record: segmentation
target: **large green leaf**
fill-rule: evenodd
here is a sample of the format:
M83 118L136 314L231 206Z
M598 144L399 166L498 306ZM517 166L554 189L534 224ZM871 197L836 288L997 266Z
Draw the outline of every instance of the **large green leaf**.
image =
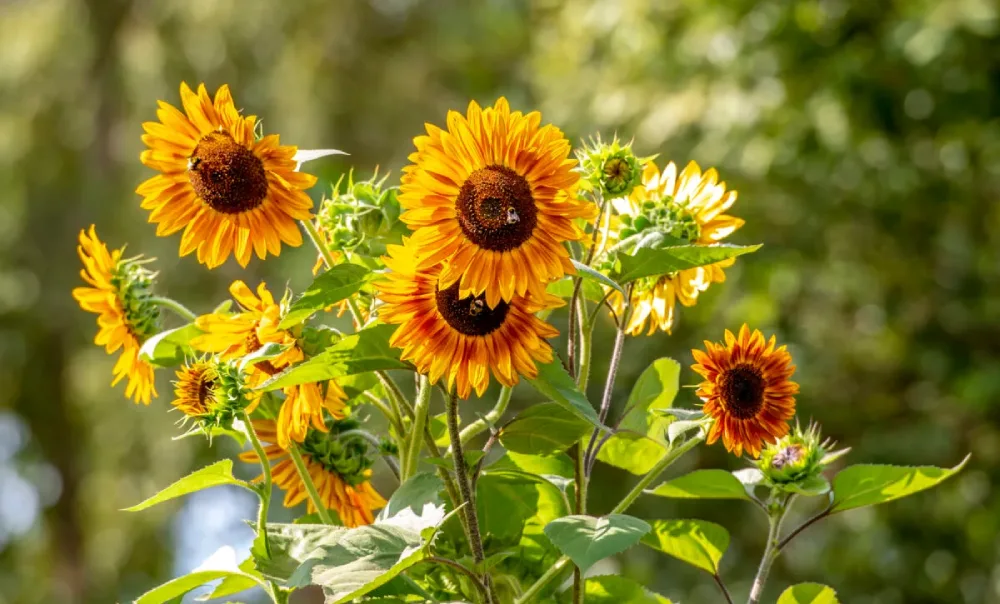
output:
M612 514L604 517L597 517L582 515L572 515L554 520L545 527L545 535L584 572L601 559L621 552L638 542L650 531L650 525L641 519L621 514Z
M656 593L649 591L642 585L634 580L619 576L610 575L587 578L584 586L585 600L586 604L671 604L670 600ZM570 604L572 591L568 590L560 594L560 604Z
M197 571L169 581L145 593L135 600L135 604L163 604L169 602L174 602L192 590L217 579L237 578L243 581L248 581L243 589L264 584L251 576L237 572L221 570L213 571Z
M711 264L756 251L761 245L740 246L728 244L715 244L711 245L688 245L641 249L634 255L620 255L621 272L616 279L621 283L627 283L646 277L651 277Z
M170 367L182 365L187 358L196 356L196 352L190 347L189 342L195 337L204 333L192 323L187 325L156 334L144 342L139 352L139 358L154 365L162 367Z
M839 604L836 593L831 587L816 583L802 583L790 587L781 594L778 599L777 604Z
M831 512L835 513L866 506L884 503L933 487L961 470L969 460L969 455L958 465L950 469L928 466L854 465L846 468L837 474L833 482L834 498Z
M741 499L748 500L749 497L743 484L737 477L727 471L718 469L697 470L665 482L647 493L670 498L715 499Z
M440 492L444 487L443 481L435 474L423 472L414 475L401 485L393 494L385 507L380 513L380 518L389 518L408 508L419 515L426 504L440 505L442 503Z
M532 405L523 411L500 431L500 441L504 447L510 451L527 454L550 455L564 451L594 429L592 424L582 419L563 405L551 402Z
M300 588L310 584L322 586L327 603L334 604L358 598L386 583L426 556L425 541L417 532L393 525L376 524L349 529L342 527L321 525L268 524L267 531L272 551L270 560L257 559L257 563L264 574L293 588Z
M583 419L594 425L599 425L599 420L596 412L586 397L579 389L562 364L559 358L554 358L552 362L538 365L538 374L536 378L529 381L534 388L552 400L564 406Z
M264 578L257 572L253 556L243 561L239 566L240 574L232 574L226 577L208 594L207 594L196 599L200 600L214 600L235 594L264 584Z
M318 276L307 290L296 300L292 304L278 327L284 329L305 321L313 314L327 307L342 301L357 292L371 278L371 273L367 268L349 263L342 263L331 268Z
M539 491L532 479L542 481L541 477L531 477L523 473L510 471L486 472L477 480L476 491L476 508L481 527L481 532L502 544L515 545L520 539L526 523L538 512Z
M300 384L318 382L336 378L379 370L404 369L410 367L400 360L400 351L388 345L389 340L396 327L392 325L378 324L341 339L321 353L272 377L256 389L262 391L269 391Z
M225 485L235 485L253 491L252 487L247 483L234 477L232 473L233 461L226 459L196 471L177 481L153 496L138 504L123 510L131 512L140 511L162 502L210 487Z
M549 283L546 289L547 293L563 298L567 299L571 298L574 288L574 279L567 275L565 278ZM596 280L583 280L581 283L581 292L585 299L595 302L599 302L605 297L605 291Z
M609 439L599 451L597 459L608 464L625 470L635 475L643 475L649 472L663 456L667 451L665 446L645 435L627 431L618 432Z
M725 528L717 524L701 520L655 520L651 522L652 530L642 541L651 547L713 574L718 573L718 565L729 543L729 535Z
M624 290L620 284L597 270L580 262L575 260L570 260L577 271L580 277L593 281L616 290L624 294Z

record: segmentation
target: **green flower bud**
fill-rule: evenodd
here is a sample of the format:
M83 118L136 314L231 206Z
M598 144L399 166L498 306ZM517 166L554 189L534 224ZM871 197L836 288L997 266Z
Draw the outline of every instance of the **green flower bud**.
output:
M825 466L847 451L838 451L835 457L831 457L832 441L821 441L819 425L814 423L804 431L797 424L793 431L777 441L766 445L756 465L770 484L777 486L788 485L799 485L819 476Z
M644 160L635 155L630 143L622 145L616 135L610 143L604 143L598 134L584 148L577 151L577 156L580 163L579 169L582 173L584 180L590 184L592 188L601 190L605 197L620 197L629 195L634 188L640 184Z

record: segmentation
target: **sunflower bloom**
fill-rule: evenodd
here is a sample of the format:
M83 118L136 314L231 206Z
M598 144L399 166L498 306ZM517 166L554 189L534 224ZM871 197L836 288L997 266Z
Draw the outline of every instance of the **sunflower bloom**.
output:
M148 405L156 394L153 366L138 357L143 342L155 332L159 314L158 308L149 299L149 288L152 282L152 273L142 267L141 259L122 259L122 248L109 252L107 245L98 238L95 227L91 225L89 231L80 231L78 253L84 266L80 274L89 287L76 287L71 294L83 310L97 314L98 331L94 343L104 347L109 355L121 349L121 354L114 366L112 387L127 377L126 396L135 402Z
M216 387L218 380L218 375L213 363L202 361L186 364L180 369L176 371L175 398L172 405L183 413L186 417L199 418L206 416L216 407Z
M707 245L720 242L744 224L743 220L724 213L736 202L737 191L727 191L725 182L719 182L716 170L710 169L703 173L697 163L691 161L679 175L673 161L661 173L654 162L648 162L643 171L643 186L636 188L628 198L615 199L614 204L624 225L620 232L621 239L647 228L659 230L686 243ZM713 283L725 282L724 268L731 266L736 260L732 258L711 265L689 269L641 280L633 286L632 312L625 331L631 335L639 335L645 330L649 336L658 330L670 333L675 319L675 304L678 300L683 306L693 306L701 293ZM619 316L624 309L624 298L616 292L610 298Z
M541 310L561 306L563 300L545 293L538 297L529 292L524 296L516 295L508 302L501 302L491 308L482 295L462 296L457 282L446 288L439 284L440 266L417 270L412 239L400 246L389 246L389 256L382 258L392 272L376 286L384 303L379 309L380 318L387 323L400 325L390 340L391 345L402 349L402 359L410 361L434 383L444 376L449 390L457 387L458 397L467 398L473 387L480 396L488 388L490 371L500 383L509 386L517 385L520 374L530 379L537 376L537 363L550 363L553 358L552 348L545 340L558 335L558 330L533 315Z
M248 382L250 386L257 386L271 376L304 359L304 354L295 337L288 331L279 327L284 311L283 304L276 301L263 282L258 286L256 295L244 282L237 280L230 286L230 292L242 311L234 314L215 313L198 317L196 324L204 333L191 341L191 346L200 351L217 354L224 360L238 359L255 352L267 344L274 343L286 347L277 357L254 364ZM305 438L310 425L319 430L325 429L323 410L338 418L343 417L346 395L334 381L325 384L315 383L289 387L284 390L286 397L279 413L278 425L279 445L287 449L290 441L300 442Z
M726 329L724 345L705 341L705 350L692 350L696 364L691 367L704 378L696 394L704 401L703 412L715 420L708 434L707 443L712 444L721 437L725 448L739 457L745 448L748 454L758 458L763 444L775 441L789 433L788 420L795 415L795 395L799 390L798 384L789 380L795 370L791 357L784 345L777 349L775 337L766 340L759 330L750 331L745 323L736 337Z
M356 440L345 443L343 437L338 438L336 429L322 432L311 431L302 444L302 458L323 503L328 509L336 511L344 525L351 528L374 523L374 511L384 507L387 502L370 484L371 460L366 457L364 449L367 445ZM306 500L308 513L317 512L287 450L276 444L268 444L263 448L268 462L272 464L272 478L274 483L285 492L284 507L293 507ZM278 430L274 420L254 420L253 425L260 439L268 443L276 443ZM255 452L251 450L239 455L243 461L254 463L259 461Z
M157 224L157 236L167 236L184 229L180 244L181 256L196 252L198 261L212 268L220 266L232 253L241 266L247 265L253 252L262 260L269 253L279 256L282 242L295 247L302 244L302 238L296 220L310 220L313 202L304 191L315 185L316 177L296 171L296 147L280 145L278 134L256 139L256 116L240 116L227 85L218 89L213 103L203 83L195 93L182 82L180 92L184 112L163 101L159 101L158 122L145 122L142 140L150 148L140 154L142 164L161 172L139 186L136 192L143 197L142 207L150 212L149 221Z
M577 162L569 157L571 146L559 129L551 125L540 127L541 114L512 112L503 97L485 110L472 101L466 115L449 111L446 131L428 124L427 134L413 139L417 150L408 157L413 164L404 169L398 202L405 210L400 219L415 231L413 239L420 254L419 269L424 270L447 261L440 275L443 290L458 282L460 297L484 295L490 309L530 291L541 296L547 282L575 272L563 242L579 240L584 232L572 221L576 218L591 218L597 213L593 204L576 199L575 190L580 177L573 169Z

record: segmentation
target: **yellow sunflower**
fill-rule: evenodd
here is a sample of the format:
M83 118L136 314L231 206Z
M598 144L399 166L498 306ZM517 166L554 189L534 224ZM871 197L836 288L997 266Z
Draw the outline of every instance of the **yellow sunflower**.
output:
M403 246L388 246L389 256L382 258L391 271L383 281L375 283L384 305L379 308L380 318L387 323L400 325L390 340L391 345L403 349L402 358L410 361L434 383L445 376L449 390L456 387L458 396L467 399L472 388L481 396L488 386L490 370L500 383L511 387L519 382L519 374L531 378L537 377L536 363L550 363L553 358L552 349L545 339L558 336L557 330L534 315L541 310L561 306L563 301L546 293L538 297L529 291L524 296L516 295L508 302L500 302L491 309L482 294L475 296L462 296L457 282L445 288L439 285L440 265L417 270L412 240L405 241Z
M136 403L149 404L152 397L156 397L153 366L139 358L139 351L143 342L155 332L159 314L158 307L148 299L153 274L142 267L141 259L122 259L123 248L109 252L107 245L98 238L95 227L91 225L89 232L81 231L77 250L84 267L79 274L89 286L74 288L72 295L83 310L97 314L99 330L94 341L110 355L121 349L121 353L113 369L112 387L127 377L126 396Z
M743 220L723 213L736 201L737 191L727 191L725 182L719 182L716 170L710 169L703 173L697 163L691 161L679 175L673 161L661 173L653 162L647 162L643 172L643 186L635 188L629 197L613 200L620 220L628 225L659 228L669 235L689 243L708 244L720 242L744 224ZM722 283L725 279L724 268L733 265L735 258L709 265L685 270L638 281L633 287L632 312L625 330L631 335L639 335L648 328L648 336L659 330L670 333L675 317L675 301L687 306L694 306L699 295L713 283ZM616 292L610 298L619 316L624 309L624 298Z
M351 528L370 524L375 521L373 511L384 507L387 503L370 484L371 462L361 448L368 446L358 440L345 443L337 429L331 430L327 427L323 432L311 431L301 446L303 460L311 478L325 506L337 512L344 525ZM273 483L286 492L283 504L287 507L293 507L306 500L308 513L317 512L287 450L276 444L268 444L263 448L271 466ZM276 443L278 430L274 420L254 420L253 425L260 439L268 443ZM255 451L251 450L240 454L243 461L254 463L259 461Z
M766 341L760 330L750 331L745 323L736 337L726 329L724 345L705 341L705 350L692 350L696 364L691 367L704 378L696 394L704 401L703 412L715 420L708 434L707 443L712 444L721 437L727 450L738 456L745 450L754 457L759 457L763 442L773 442L789 432L788 420L795 415L795 395L799 390L798 384L789 380L795 370L791 357L784 345L777 349L775 336Z
M405 211L400 217L414 232L413 239L420 254L420 270L448 261L440 276L442 289L458 283L461 297L484 294L489 308L530 292L541 295L548 282L575 271L563 242L581 239L583 232L572 220L592 217L597 213L593 204L576 199L575 191L579 176L573 169L577 162L569 157L571 146L559 129L551 125L540 127L541 114L512 112L503 97L485 110L472 101L466 115L449 111L446 131L428 124L427 134L413 139L417 150L408 157L413 164L404 169L399 200Z
M240 306L241 312L234 314L215 313L198 317L196 324L204 333L191 341L191 346L200 351L219 354L223 360L239 359L254 352L270 342L285 346L279 356L254 364L248 382L252 386L258 385L269 377L304 359L304 354L295 337L287 330L279 328L284 312L283 304L276 302L264 283L259 284L256 296L244 282L237 280L230 286L230 293ZM286 448L290 441L301 442L305 437L310 425L319 430L324 430L324 409L336 418L343 417L346 394L334 381L287 387L284 391L286 398L279 413L278 424L279 445Z
M194 92L183 82L180 91L184 113L162 100L157 113L160 122L144 122L143 142L150 148L141 154L141 162L161 173L140 184L136 192L143 197L142 207L151 211L149 221L157 224L157 235L166 236L184 229L180 245L181 256L197 251L197 260L211 268L221 265L232 253L242 266L247 266L252 252L263 260L268 252L279 256L282 242L296 247L303 241L296 220L310 219L313 202L304 191L315 184L316 177L296 171L296 147L280 145L278 134L256 139L257 116L240 116L227 85L218 89L213 102L203 84Z
M180 369L176 371L177 380L175 384L175 398L172 405L181 411L188 417L200 418L208 415L216 405L215 387L218 381L218 376L214 364L203 361L196 361L185 365Z

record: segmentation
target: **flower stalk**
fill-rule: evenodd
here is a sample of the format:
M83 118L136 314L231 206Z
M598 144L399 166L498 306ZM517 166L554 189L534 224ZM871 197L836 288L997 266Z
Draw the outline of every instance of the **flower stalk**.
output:
M325 524L332 525L334 523L325 504L320 496L316 487L301 455L298 445L294 444L289 448L290 456L309 497L321 520Z

